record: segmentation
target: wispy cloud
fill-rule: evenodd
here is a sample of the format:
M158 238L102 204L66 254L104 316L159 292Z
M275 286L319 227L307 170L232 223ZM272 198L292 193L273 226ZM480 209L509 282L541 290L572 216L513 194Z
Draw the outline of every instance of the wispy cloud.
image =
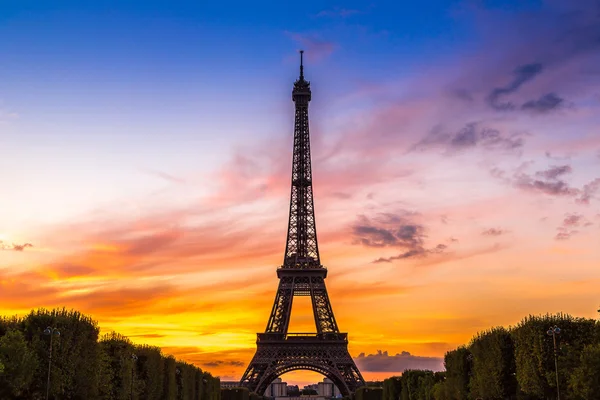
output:
M519 108L522 110L538 113L547 113L561 108L565 103L564 99L553 93L548 93L543 95L537 99L529 100L525 102L518 107L514 102L508 101L501 102L501 98L507 95L517 92L521 86L533 79L543 71L543 65L538 63L519 66L513 72L513 80L505 86L493 89L487 98L488 102L492 108L501 111L511 111Z
M557 229L558 232L555 237L556 240L568 240L574 235L578 234L582 228L584 229L593 225L593 223L587 220L584 215L576 213L566 213L561 225Z
M487 150L502 150L509 151L518 150L522 148L524 144L523 134L503 135L499 130L491 128L487 128L478 123L469 123L464 127L456 132L451 133L443 132L439 126L435 128L424 138L413 146L411 150L425 150L431 148L441 148L446 150L447 155L476 147L480 147Z
M319 12L316 16L319 17L338 17L345 18L350 16L355 15L360 13L360 11L355 9L348 9L344 8L334 7L333 9L323 10Z
M172 183L183 184L187 182L183 179L165 172L156 170L148 169L144 169L143 172L147 174L155 176L163 179Z
M573 228L580 226L579 225L584 216L575 214L567 214L564 219L562 225L557 228L558 232L555 237L556 240L567 240L579 232Z
M581 204L589 205L591 200L597 197L598 192L600 192L600 178L596 178L587 184L584 185L581 191L581 195L576 201Z
M499 236L503 235L507 233L507 231L502 229L496 228L491 228L484 230L482 233L482 235L487 236Z
M546 170L536 172L535 175L544 178L548 180L556 180L562 175L568 174L572 173L572 169L570 165L563 165L561 166L553 166Z
M491 107L497 110L505 111L508 110L514 110L516 107L514 103L506 101L504 103L500 101L503 96L516 92L522 85L531 80L542 72L543 68L542 63L535 63L531 64L528 64L517 67L513 72L513 80L503 87L494 88L488 96L487 99Z
M0 250L12 250L21 252L28 248L32 248L34 246L30 243L17 244L15 243L9 244L4 242L0 240Z
M330 56L335 50L337 46L334 42L328 41L321 38L316 34L306 34L290 32L286 31L285 33L293 40L299 44L305 52L306 59L313 62L320 61Z
M519 189L530 192L544 194L549 196L566 197L574 198L576 203L583 204L589 204L596 194L600 189L600 178L597 178L586 184L581 189L574 187L566 180L566 176L572 174L573 169L570 165L552 166L544 170L539 170L532 174L525 172L531 163L522 163L510 176L507 171L495 167L490 170L491 175L496 178Z
M554 93L548 93L535 100L530 100L526 102L521 105L521 109L524 110L542 114L562 108L565 104L565 100Z

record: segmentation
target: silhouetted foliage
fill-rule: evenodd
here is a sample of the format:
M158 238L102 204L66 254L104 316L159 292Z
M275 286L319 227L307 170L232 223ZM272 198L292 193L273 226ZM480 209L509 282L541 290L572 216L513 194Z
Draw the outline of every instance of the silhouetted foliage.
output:
M264 397L259 395L258 394L254 392L250 392L249 395L249 400L264 400Z
M212 377L213 376L206 372L205 371L202 382L204 383L204 392L202 400L221 400L220 379Z
M448 392L447 385L442 381L436 383L432 391L433 397L433 399L438 400L451 400L452 398Z
M115 332L112 332L103 336L100 341L100 348L102 353L100 393L101 398L115 400L125 400L130 398L134 388L134 376L135 360L131 357L135 355L135 348L132 342L127 338Z
M444 358L446 371L441 373L407 370L400 376L384 380L384 400L478 400L544 400L556 398L556 375L553 336L547 334L548 330L556 325L562 330L556 335L559 384L562 400L581 400L600 399L600 322L588 319L559 314L558 315L530 316L523 319L516 327L508 328L497 327L478 334L472 339L468 347L462 346L446 353Z
M398 400L402 389L402 384L401 377L392 377L383 381L383 400Z
M221 389L221 400L249 400L250 394L247 388L241 387L235 387L233 388L227 388Z
M589 345L585 347L581 355L580 365L574 370L570 380L570 388L577 399L600 399L600 343Z
M471 354L467 348L462 346L455 350L447 352L444 358L444 362L446 369L446 381L445 383L447 392L453 399L460 400L467 400L469 392L469 384L471 372L471 362L470 358Z
M138 358L136 366L136 374L138 381L138 390L140 395L140 399L151 400L161 400L164 376L163 372L164 366L164 359L160 348L146 345L136 346L136 354ZM197 373L203 373L198 370Z
M19 329L39 359L46 364L50 354L50 343L52 343L52 366L50 370L50 398L71 399L98 398L99 354L98 337L99 329L95 321L77 311L62 308L50 310L41 309L31 312L19 322ZM45 365L34 373L31 398L45 395L48 369ZM50 336L43 332L49 327L53 328L53 332Z
M105 335L98 341L99 329L96 322L76 311L63 309L49 310L41 309L31 312L23 318L13 317L0 317L0 400L40 400L45 398L51 347L52 353L50 372L50 400L115 400L119 399L162 400L220 400L219 379L200 369L184 362L178 362L172 357L164 357L158 347L135 345L126 337L114 332ZM45 333L47 327L53 328Z
M365 386L360 388L355 391L354 396L354 400L383 400L383 389L380 387Z
M401 379L401 385L400 400L429 400L433 398L433 388L435 384L435 377L433 372L428 370L407 370L403 372Z
M5 399L12 399L26 398L26 394L32 383L33 379L32 371L35 371L39 365L38 359L25 341L21 332L14 330L8 330L4 336L0 338L0 364L2 367L0 370L0 398Z
M176 373L176 362L173 356L167 356L165 360L163 372L164 379L163 380L163 394L161 399L168 400L176 400L177 388L175 377Z
M556 384L554 360L554 349L552 336L547 335L548 329L556 325L560 327L561 333L557 336L559 384L562 389L561 399L567 400L574 398L567 390L569 377L572 372L579 366L582 352L585 346L593 343L596 322L590 319L574 318L568 315L560 314L556 315L534 316L527 317L511 331L515 349L516 375L522 398L543 399L556 397Z
M470 382L470 390L472 398L495 399L509 399L514 396L517 390L516 369L514 358L514 345L510 332L506 329L502 327L498 327L479 334L473 338L469 350L472 355L472 372Z

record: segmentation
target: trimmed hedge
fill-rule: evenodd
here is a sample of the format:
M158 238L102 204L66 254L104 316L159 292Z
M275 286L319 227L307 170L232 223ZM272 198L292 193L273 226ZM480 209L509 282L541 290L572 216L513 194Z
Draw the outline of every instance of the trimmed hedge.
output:
M536 400L554 399L557 395L553 337L547 331L557 325L561 330L557 338L558 375L561 399L568 400L600 399L600 322L591 319L577 318L565 314L549 315L530 316L523 319L517 326L508 328L498 327L477 334L468 345L446 352L444 359L446 371L440 374L429 371L405 371L402 376L389 378L384 381L383 400L459 400L490 399L515 400L519 399Z
M50 398L56 400L84 399L89 400L127 400L131 398L139 400L221 400L220 380L190 364L176 361L172 356L164 356L160 348L144 345L135 345L127 337L113 332L100 337L97 322L77 311L63 309L50 310L42 309L32 311L24 317L0 317L0 398L4 400L23 399L36 400L45 398L50 344L50 336L44 334L45 327L55 327L60 333L52 336L52 358Z

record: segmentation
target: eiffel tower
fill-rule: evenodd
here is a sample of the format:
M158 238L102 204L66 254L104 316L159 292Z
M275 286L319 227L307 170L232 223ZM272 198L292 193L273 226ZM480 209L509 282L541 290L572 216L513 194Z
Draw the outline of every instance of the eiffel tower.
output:
M295 104L295 118L290 208L287 239L283 265L277 269L279 284L271 314L265 332L257 334L257 350L242 378L240 384L261 396L275 378L288 372L301 369L315 371L330 379L345 396L366 384L348 351L348 335L339 331L329 299L324 280L328 270L320 263L314 213L309 130L308 106L311 99L310 83L304 79L303 62L303 51L300 51L300 75L293 85L292 98ZM311 296L316 329L316 333L289 333L288 329L294 296Z

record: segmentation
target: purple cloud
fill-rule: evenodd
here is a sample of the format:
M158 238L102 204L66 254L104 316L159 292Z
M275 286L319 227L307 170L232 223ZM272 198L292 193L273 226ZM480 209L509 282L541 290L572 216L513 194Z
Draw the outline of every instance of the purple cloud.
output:
M22 252L23 251L27 248L30 248L34 246L31 243L17 244L14 243L10 245L1 241L0 242L0 250L10 250Z
M498 236L502 235L506 233L506 231L501 229L495 228L490 228L482 232L482 235L487 236Z
M374 263L391 262L397 260L420 257L424 257L430 254L438 253L442 253L447 249L447 245L441 244L429 249L425 247L426 229L424 226L411 219L417 214L404 211L397 214L384 213L373 219L369 219L365 216L361 216L358 222L352 228L352 233L354 237L354 243L369 247L396 247L405 250L396 256L379 258L373 261Z
M376 354L368 354L362 353L354 359L357 365L362 371L371 372L402 372L409 369L414 369L438 371L442 371L445 369L443 363L443 358L437 357L425 357L412 355L409 352L403 351L394 355L389 355L387 351L378 350Z
M440 147L446 149L446 153L453 153L467 149L478 147L488 150L513 150L520 149L525 144L521 134L504 135L497 129L483 127L480 123L467 123L461 130L452 133L442 132L439 127L435 128L424 138L416 144L412 146L411 150L426 150L430 148Z
M539 176L542 177L546 179L557 179L559 176L573 172L572 171L572 169L570 165L564 165L560 166L553 166L548 169L549 170L540 171L536 172L535 176Z
M557 229L558 233L554 236L556 240L566 240L570 239L574 235L580 231L573 229L580 227L587 227L594 224L587 221L583 215L575 213L566 214L561 225Z
M503 87L499 87L492 90L487 99L490 106L495 109L502 111L513 110L517 107L511 102L500 102L500 97L516 92L522 85L531 80L542 72L543 68L542 63L531 63L533 64L528 64L517 67L513 72L513 80Z
M521 107L521 109L538 113L545 113L561 108L564 104L564 99L558 96L554 93L549 93L542 96L536 100L530 100L524 103Z
M592 181L584 186L581 192L581 195L576 201L581 204L589 205L591 199L594 198L597 192L600 191L600 178L597 178Z

